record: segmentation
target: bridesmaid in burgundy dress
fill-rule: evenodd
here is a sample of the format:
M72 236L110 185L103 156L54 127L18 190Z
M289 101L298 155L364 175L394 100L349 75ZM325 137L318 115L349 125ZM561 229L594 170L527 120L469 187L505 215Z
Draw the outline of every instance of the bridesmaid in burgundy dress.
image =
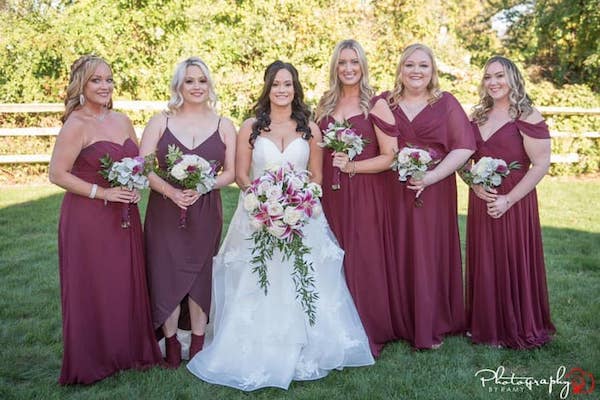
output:
M350 160L347 154L326 149L328 156L323 164L323 210L331 228L345 253L344 270L348 286L367 334L373 356L378 357L385 343L395 339L390 313L388 288L385 263L392 258L386 256L386 244L391 236L390 220L386 213L386 199L384 191L385 177L379 173L390 168L396 145L395 139L381 132L370 119L387 121L388 126L393 125L394 118L384 98L372 105L371 100L373 91L368 82L368 68L364 51L356 40L345 40L337 44L330 63L330 88L321 99L316 111L316 118L321 130L325 131L329 123L347 120L355 131L369 141L361 154ZM340 190L333 190L334 175L342 173L340 177Z
M396 290L391 291L394 325L397 335L407 340L417 349L428 349L440 347L445 335L463 332L465 323L461 255L458 226L456 181L454 172L463 165L475 149L473 130L459 102L449 92L440 92L435 61L431 49L421 44L414 44L407 47L402 53L397 71L394 90L380 95L388 100L395 117L398 130L398 148L415 147L436 152L439 162L419 179L413 177L407 182L398 182L398 174L388 175L391 191L392 218L395 240L396 264L389 264L388 277Z
M547 172L550 162L551 146L548 128L526 93L522 76L513 62L503 57L495 56L486 63L480 89L480 103L474 108L473 117L478 148L472 159L477 162L482 156L502 159L508 163L517 161L521 167L510 172L496 189L486 189L481 185L471 185L467 227L467 301L468 325L473 342L520 349L536 347L548 342L555 331L550 316L541 232L535 187Z
M181 361L181 346L177 336L178 327L191 331L191 342L189 350L189 359L202 348L211 298L212 258L217 253L222 231L222 213L220 193L218 189L233 182L236 132L232 122L217 115L213 108L216 101L216 96L208 68L204 62L196 57L191 57L177 65L171 85L171 98L168 104L169 111L154 116L149 122L143 134L140 151L142 155L156 153L160 168L166 172L166 156L169 145L175 145L185 154L195 154L209 161L216 161L222 169L213 190L203 195L194 190L184 189L179 184L167 182L154 173L149 176L151 189L145 222L146 253L154 329L158 329L158 336L165 336L166 360L170 367L177 368ZM187 224L184 228L179 227L180 208L186 210Z
M108 154L114 160L138 156L137 140L131 121L124 115L111 110L113 85L111 69L103 59L93 56L83 56L72 65L62 120L64 124L57 138L50 164L50 181L67 190L61 208L58 243L64 347L60 384L92 383L124 369L149 367L161 362L160 351L155 341L152 327L146 282L141 223L137 206L140 196L137 191L111 187L100 175L100 158ZM130 228L121 228L121 209L124 203L131 203Z

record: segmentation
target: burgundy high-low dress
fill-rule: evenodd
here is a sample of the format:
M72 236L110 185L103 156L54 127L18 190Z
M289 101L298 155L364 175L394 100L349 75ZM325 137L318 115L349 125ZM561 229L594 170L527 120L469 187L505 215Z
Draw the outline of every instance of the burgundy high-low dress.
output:
M161 362L162 358L153 333L147 289L141 223L137 205L130 205L130 228L121 228L121 220L123 203L109 202L105 205L102 199L93 199L67 192L64 197L61 209L58 241L64 349L62 367L59 383L64 384L84 383L88 384L125 369L149 367ZM104 187L110 186L98 172L101 168L99 159L108 153L114 161L138 155L138 148L130 138L122 145L108 141L95 142L82 150L73 165L71 173L88 182Z
M389 262L388 278L393 288L390 292L393 296L391 305L396 334L408 341L417 349L427 349L442 343L445 335L463 333L465 325L465 317L461 254L458 225L456 177L454 173L428 187L419 195L423 206L415 207L415 191L407 189L407 182L399 182L396 172L387 175L390 192L389 203L392 207L392 223L395 241L395 264ZM399 106L392 108L399 133L398 142L399 149L408 146L436 151L441 160L451 151L457 149L476 149L472 127L460 104L450 93L444 92L438 100L427 106L410 121ZM386 98L390 93L386 92L379 96Z
M486 203L470 191L467 230L467 301L468 323L473 342L523 349L540 346L549 341L555 330L550 318L543 249L536 192L535 188L516 203L500 219L493 219L487 213ZM485 156L502 159L509 163L515 160L521 164L520 169L512 170L496 189L499 194L507 194L514 188L527 172L531 163L524 149L522 134L537 139L550 139L548 128L544 121L534 124L519 120L506 124L496 131L487 141L483 141L476 125L474 124L478 149L472 159L476 161Z
M187 208L187 225L183 228L179 227L180 210L178 206L158 192L151 191L145 220L146 254L153 323L158 337L163 336L159 328L181 303L182 309L179 321L179 328L191 330L186 298L190 296L208 315L210 311L212 271L212 259L217 252L221 237L222 223L222 210L220 190L213 190L201 196L192 206ZM225 156L225 145L221 139L218 128L202 143L193 149L189 149L179 142L167 126L157 145L156 153L160 168L166 171L166 162L165 158L170 144L178 146L184 154L195 154L209 161L214 161L223 167ZM171 185L179 187L176 183Z
M390 312L388 287L385 264L390 258L386 256L386 243L392 235L384 191L385 180L383 174L357 174L351 178L345 173L341 173L341 189L333 191L331 186L338 169L332 165L332 150L325 149L323 167L323 191L322 206L329 225L345 253L344 262L344 271L347 284L368 337L372 354L378 358L385 343L395 339ZM376 135L371 120L361 114L350 117L349 121L358 134L369 141L361 154L356 156L353 160L358 161L378 156L379 152ZM325 130L328 124L334 122L331 116L320 121L320 129Z

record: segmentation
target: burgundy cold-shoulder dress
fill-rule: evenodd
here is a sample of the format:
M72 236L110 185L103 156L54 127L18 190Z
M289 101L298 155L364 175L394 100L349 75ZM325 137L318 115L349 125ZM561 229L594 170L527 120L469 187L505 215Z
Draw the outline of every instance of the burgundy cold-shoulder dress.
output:
M130 205L130 228L123 229L121 225L123 203L113 203L66 192L61 209L58 241L64 351L61 374L59 380L61 384L92 383L123 369L148 367L160 363L162 358L153 333L147 288L141 223L137 205ZM130 138L122 145L108 141L98 141L82 149L70 172L85 181L107 188L109 183L97 172L101 169L100 158L108 154L115 160L138 155L138 148Z
M392 234L386 204L384 174L357 174L351 178L345 172L340 175L340 189L334 191L331 187L337 168L332 165L332 150L325 148L323 167L323 193L322 204L325 216L335 236L345 253L344 260L344 271L347 284L368 337L372 353L375 357L379 356L384 344L395 339L389 305L389 288L385 272L389 249L387 245ZM372 120L360 114L350 117L349 122L356 131L369 141L361 154L353 159L359 161L380 155ZM329 117L320 121L319 125L322 130L326 129L328 124L335 121Z
M470 191L467 230L467 298L468 326L473 342L520 349L540 346L549 341L556 328L551 323L537 196L535 188L512 206L501 218L493 219L487 213L486 203ZM516 160L522 167L510 172L496 189L499 194L507 194L515 187L527 172L531 163L524 148L522 134L537 139L550 139L548 128L544 121L537 124L516 120L507 123L495 132L487 141L483 141L476 125L477 152L473 155L474 162L485 156L502 159L509 163Z
M465 315L461 255L458 224L456 179L454 173L428 187L419 195L423 206L417 207L415 201L415 191L407 189L407 183L398 181L398 176L395 172L387 175L390 193L391 217L394 234L395 263L389 263L388 276L392 289L391 307L396 334L410 343L417 349L428 349L442 343L445 335L463 333L465 326ZM407 146L434 150L442 160L450 151L457 149L475 149L475 141L472 127L460 104L450 93L444 92L438 100L427 106L410 121L399 106L392 108L396 121L398 145L400 149ZM379 97L387 98L389 92L384 92Z
M221 237L222 223L222 204L219 190L213 190L201 196L192 206L187 208L187 224L185 228L179 228L180 209L172 201L156 191L151 191L149 199L145 221L146 254L153 323L158 337L163 337L160 328L178 305L182 306L179 322L180 329L191 330L191 324L187 310L187 297L191 297L208 315L210 311L212 270L213 256L217 253ZM167 121L167 126L157 145L156 153L160 168L166 170L166 155L170 144L178 146L184 154L195 154L207 160L216 162L223 167L225 155L225 145L221 139L218 127L205 141L193 149L189 149L179 142L170 130Z

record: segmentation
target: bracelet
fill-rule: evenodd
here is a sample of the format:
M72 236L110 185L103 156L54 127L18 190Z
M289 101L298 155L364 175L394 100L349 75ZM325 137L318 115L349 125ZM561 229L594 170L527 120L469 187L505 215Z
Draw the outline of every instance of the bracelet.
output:
M167 197L165 187L167 186L163 184L161 187L161 192L164 200L165 199L166 201Z
M350 173L349 174L349 178L353 178L351 177L355 176L356 172L356 165L355 161L351 161L352 165L352 169Z
M89 196L90 199L94 199L96 195L98 187L98 185L97 184L93 184Z

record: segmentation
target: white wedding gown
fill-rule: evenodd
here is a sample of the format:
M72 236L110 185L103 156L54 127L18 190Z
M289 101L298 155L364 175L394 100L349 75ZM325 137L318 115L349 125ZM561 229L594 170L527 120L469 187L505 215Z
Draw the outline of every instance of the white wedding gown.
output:
M314 380L326 376L330 370L346 367L370 365L374 363L365 333L345 282L342 267L344 253L339 247L322 213L310 219L304 228L304 241L312 250L306 258L313 263L316 289L318 293L316 322L312 327L296 297L295 287L291 277L292 261L282 262L279 251L275 250L272 260L268 264L268 295L259 287L257 278L250 263L252 242L248 240L252 232L241 196L225 239L213 264L213 286L211 311L205 346L187 365L188 370L206 382L228 386L247 391L268 387L287 388L292 380ZM258 136L253 151L252 177L261 176L265 169L291 162L298 169L306 169L309 155L309 143L301 138L294 140L281 152L271 140Z

